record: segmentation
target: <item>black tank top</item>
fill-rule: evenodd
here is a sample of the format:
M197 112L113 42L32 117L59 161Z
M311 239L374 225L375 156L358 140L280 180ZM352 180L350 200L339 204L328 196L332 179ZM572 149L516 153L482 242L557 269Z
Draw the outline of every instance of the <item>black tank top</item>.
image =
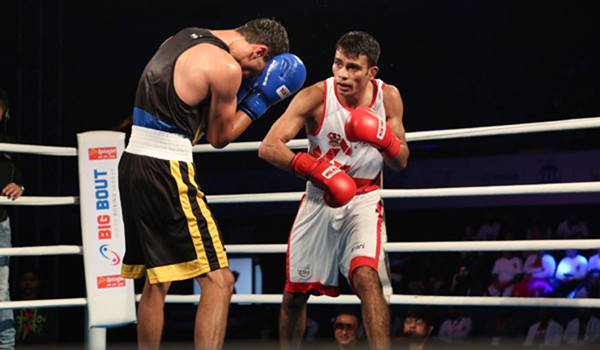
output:
M209 43L229 52L229 47L221 40L212 34L209 30L200 28L186 28L176 34L161 46L146 66L140 79L136 93L134 115L134 125L138 125L182 134L191 139L195 139L205 126L207 121L203 120L203 110L210 102L210 95L195 106L189 106L178 97L174 87L173 74L176 61L183 52L196 45L204 43ZM153 120L152 116L158 120Z

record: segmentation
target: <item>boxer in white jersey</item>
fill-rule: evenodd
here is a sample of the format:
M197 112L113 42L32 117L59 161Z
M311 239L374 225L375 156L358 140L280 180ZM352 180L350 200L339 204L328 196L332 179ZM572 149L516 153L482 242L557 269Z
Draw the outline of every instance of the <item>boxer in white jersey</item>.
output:
M363 32L349 32L338 40L332 69L333 77L317 83L300 91L266 136L259 150L259 157L282 169L309 180L307 188L291 231L288 246L286 283L280 318L280 336L282 349L298 349L304 332L306 316L306 303L310 295L339 295L338 270L348 279L352 288L361 300L364 324L371 349L389 349L389 310L383 294L391 294L387 273L387 264L382 247L386 240L382 203L379 191L383 163L400 172L406 165L409 154L402 122L403 104L398 89L375 78L378 72L379 43L370 35ZM309 151L295 154L285 145L305 127L309 141Z

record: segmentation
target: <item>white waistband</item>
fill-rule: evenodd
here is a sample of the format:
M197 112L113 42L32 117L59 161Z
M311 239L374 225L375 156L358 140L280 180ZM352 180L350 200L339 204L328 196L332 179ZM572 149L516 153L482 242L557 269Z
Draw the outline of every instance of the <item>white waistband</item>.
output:
M183 135L156 130L138 126L133 126L129 143L125 151L129 153L157 158L167 160L175 160L189 162L193 162L192 145L189 139L185 138Z

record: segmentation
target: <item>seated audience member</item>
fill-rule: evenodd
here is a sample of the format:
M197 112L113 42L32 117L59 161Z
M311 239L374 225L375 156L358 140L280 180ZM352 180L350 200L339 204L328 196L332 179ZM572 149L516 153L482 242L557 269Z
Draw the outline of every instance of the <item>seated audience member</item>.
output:
M521 259L515 256L512 251L504 251L502 257L495 262L492 272L492 283L488 288L488 295L493 296L511 296L514 288L514 284L521 280L523 271L522 268L522 263Z
M336 317L334 323L334 336L336 341L336 345L327 347L327 349L351 350L356 349L367 349L367 343L359 340L361 320L361 313L359 308L355 307L344 306L336 309Z
M543 222L540 212L537 212L533 214L532 222L528 226L526 232L526 239L530 240L543 239L552 239L552 228L548 225Z
M594 255L589 258L588 265L588 271L590 271L594 269L596 269L600 270L600 250L599 248L597 254Z
M600 298L600 269L595 269L588 271L586 279L567 297L582 298Z
M473 280L471 276L468 267L465 265L461 265L459 269L453 276L452 283L449 290L449 294L455 296L467 296L471 295L473 284Z
M34 308L30 309L14 309L14 324L16 332L15 342L16 341L17 348L28 346L33 347L44 344L43 349L48 349L48 344L56 344L58 340L58 316L55 309L51 308ZM19 276L18 283L18 293L14 300L26 301L39 299L39 289L42 282L40 273L36 269L30 268L24 268Z
M433 325L434 321L434 311L431 306L411 305L407 311L407 315L404 321L404 332L408 341L410 350L417 350L428 349L429 345L425 346L429 339L434 327Z
M556 267L556 261L552 255L546 254L542 251L530 251L523 267L524 276L523 280L515 284L512 296L521 297L542 297L553 291L551 284L551 279L554 275Z
M494 319L490 319L488 322L485 333L492 345L497 346L504 346L520 344L523 342L524 331L524 327L522 322L519 318L515 318L512 313L512 309L509 307L500 307L500 316Z
M449 318L442 323L438 336L442 340L449 342L458 342L463 341L469 337L473 326L472 321L470 318L462 316L462 309L457 306L449 306L448 309Z
M600 320L592 315L590 309L586 308L579 308L578 313L579 315L568 323L562 338L563 342L568 345L572 345L580 347L583 346L600 341Z
M575 215L568 216L570 217L558 225L556 233L558 238L571 239L576 237L574 236L588 237L588 229L586 223L582 221Z
M555 347L560 345L560 343L564 329L562 325L551 319L551 310L545 307L539 308L539 315L540 321L536 322L530 327L525 341L523 346L534 346L539 348L549 346Z
M565 258L562 258L557 267L555 276L556 280L554 295L558 297L565 297L571 293L583 280L586 276L588 263L586 258L578 254L576 249L567 249Z
M477 235L480 240L496 240L500 231L500 224L496 220L494 214L488 211L485 216L485 221L479 229Z

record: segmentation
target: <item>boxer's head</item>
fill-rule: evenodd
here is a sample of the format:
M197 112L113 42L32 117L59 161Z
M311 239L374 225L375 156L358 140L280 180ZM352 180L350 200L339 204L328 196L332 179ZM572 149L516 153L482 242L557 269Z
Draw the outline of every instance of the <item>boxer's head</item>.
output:
M343 95L353 95L365 89L367 85L376 75L378 71L377 63L380 52L379 45L375 39L369 34L355 30L344 35L337 41L334 62L332 69L337 87L338 94Z
M289 42L287 33L285 29L279 22L269 19L258 19L247 22L242 26L235 29L245 40L248 46L243 48L236 48L235 52L231 46L232 54L240 64L246 78L259 75L273 57L289 51Z

